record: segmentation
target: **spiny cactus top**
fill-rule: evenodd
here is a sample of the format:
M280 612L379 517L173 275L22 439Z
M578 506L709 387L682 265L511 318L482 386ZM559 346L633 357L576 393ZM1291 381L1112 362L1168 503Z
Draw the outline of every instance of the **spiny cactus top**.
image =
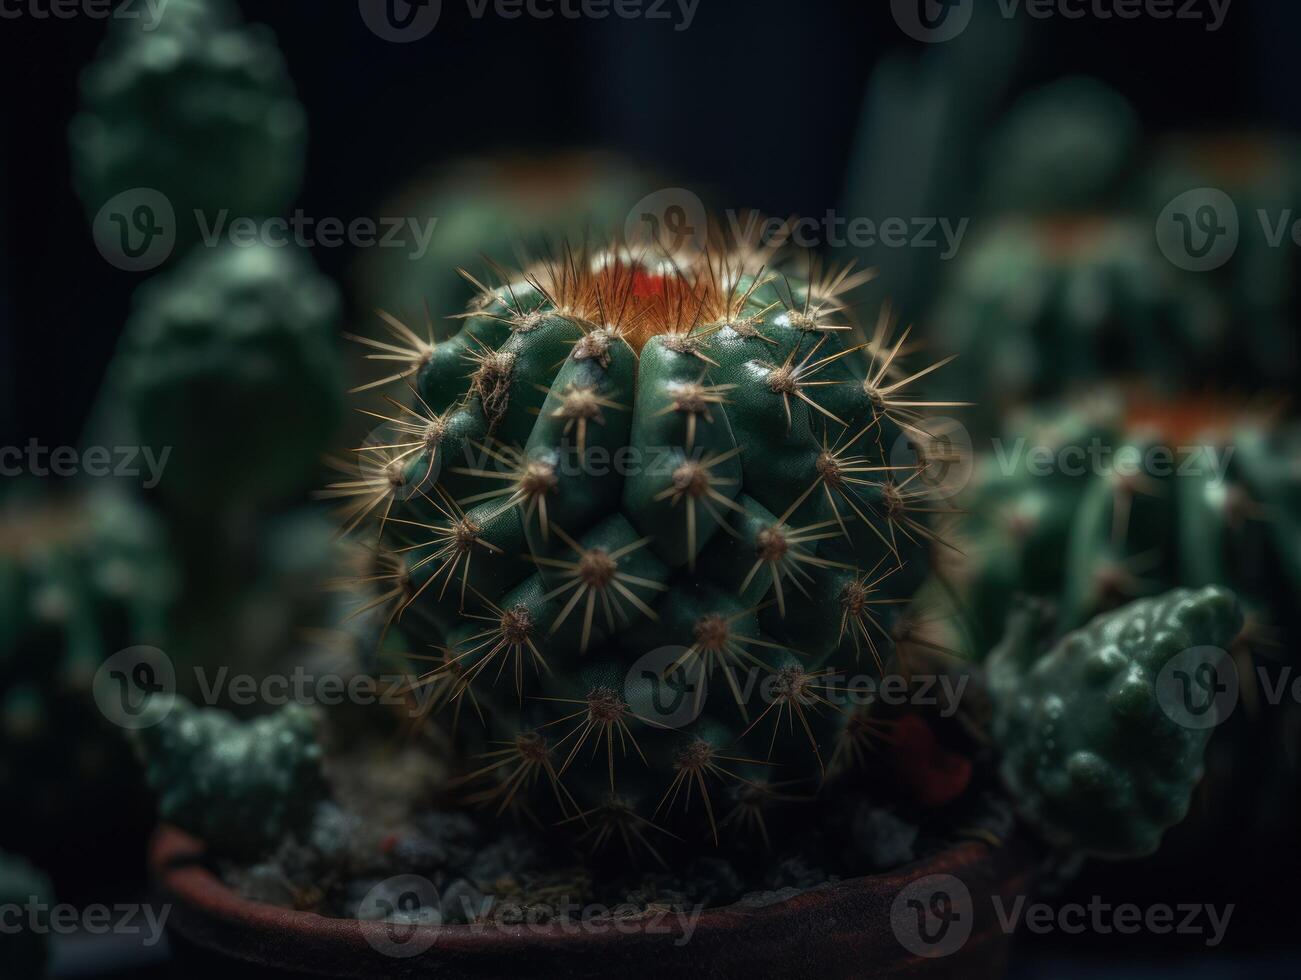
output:
M158 190L168 198L178 217L178 237L183 241L197 239L199 227L191 212L199 208L210 222L223 210L233 217L279 215L297 193L304 164L306 120L273 37L265 27L241 24L237 6L227 0L169 0L148 18L114 18L108 40L82 79L82 108L70 126L77 189L92 214L114 195L140 187Z
M1241 628L1242 618L1232 593L1211 586L1200 590L1176 590L1157 598L1139 601L1096 619L1042 655L1036 643L1033 613L1020 614L989 661L991 689L995 696L994 734L1003 752L1003 775L1027 820L1048 839L1103 857L1140 856L1156 850L1163 832L1185 816L1192 789L1202 776L1202 757L1218 711L1215 662L1199 653L1225 647Z
M936 506L916 455L891 455L900 444L927 449L924 400L917 385L934 367L904 367L907 331L896 337L887 317L869 341L852 331L845 294L868 277L848 270L798 281L769 272L762 257L734 249L658 260L623 250L566 249L494 288L484 287L456 336L436 344L389 316L392 339L364 341L385 373L373 383L406 380L408 392L373 414L386 422L359 454L355 472L327 492L345 499L347 525L379 524L381 596L417 654L438 653L418 687L427 704L483 750L484 797L506 806L542 780L531 806L553 804L562 819L595 810L625 828L703 795L692 812L717 828L708 793L722 781L759 796L778 783L817 779L825 767L850 756L869 728L837 697L835 673L882 669L894 617L926 564Z

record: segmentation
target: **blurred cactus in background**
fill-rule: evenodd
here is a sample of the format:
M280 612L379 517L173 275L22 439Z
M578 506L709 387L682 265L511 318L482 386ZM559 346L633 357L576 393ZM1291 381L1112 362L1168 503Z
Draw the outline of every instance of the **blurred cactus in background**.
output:
M159 796L159 815L165 820L188 827L224 854L243 856L265 853L289 834L304 829L325 790L320 768L321 749L317 739L318 718L310 708L291 703L275 714L242 723L218 710L200 710L178 698L162 720L132 733L147 762L145 777Z
M1139 157L1142 133L1138 116L1124 96L1098 80L1083 76L1069 76L1026 93L1010 108L994 130L984 150L983 205L994 212L1018 214L1094 211L1116 201L1132 166Z
M1301 714L1294 705L1269 699L1268 692L1295 672L1298 658L1286 639L1301 630L1294 596L1301 593L1301 476L1295 428L1277 422L1270 412L1253 411L1203 397L1168 401L1105 389L1062 407L1042 407L1012 416L1003 440L977 460L972 481L954 503L968 511L954 538L959 551L946 551L924 592L933 605L947 602L954 615L941 640L979 659L999 641L1019 596L1035 597L1050 604L1053 637L1084 626L1094 616L1144 596L1179 587L1226 586L1236 592L1244 617L1244 627L1224 645L1241 686L1241 703L1209 746L1206 780L1198 794L1194 818L1176 832L1172 854L1193 853L1213 839L1227 856L1226 835L1243 844L1287 833L1297 814L1300 761L1291 746ZM1253 816L1250 833L1243 826L1244 805Z
M259 25L245 25L232 0L170 0L159 8L156 25L145 18L113 18L109 36L82 80L82 107L70 126L76 188L91 216L115 195L141 187L159 191L168 199L178 217L178 242L183 246L196 242L200 227L193 214L200 210L210 223L222 212L234 218L279 215L297 195L305 163L306 117L270 31Z
M309 255L301 249L260 245L195 250L178 266L147 281L137 293L111 380L120 394L140 444L171 451L159 487L174 510L212 516L270 503L304 489L334 435L341 413L341 372L337 343L340 298L332 282L317 272Z
M1167 138L1156 147L1142 190L1148 212L1157 216L1174 204L1177 221L1160 227L1161 245L1173 255L1186 254L1185 229L1238 229L1237 246L1220 267L1195 277L1211 285L1229 313L1233 329L1229 344L1221 351L1220 376L1254 388L1262 382L1295 384L1299 359L1298 332L1301 321L1301 295L1296 284L1301 271L1292 225L1296 218L1296 202L1301 199L1301 148L1294 137L1269 133L1229 132Z
M139 861L126 842L132 830L141 849L147 814L126 743L97 708L92 688L102 662L123 648L163 643L176 595L174 570L160 529L132 501L101 493L61 502L32 503L14 495L0 508L0 731L4 731L0 759L0 838L8 849L28 852L45 865L67 857L67 837L87 843L113 841L128 866ZM98 813L92 827L85 824L89 811Z
M1086 389L1109 377L1136 377L1159 390L1168 387L1185 390L1206 374L1225 344L1228 323L1214 295L1181 274L1154 250L1151 229L1134 221L1087 214L1046 216L1003 221L972 243L959 264L935 314L933 330L943 350L960 353L965 370L957 394L979 401L984 420L996 433L1002 413L1036 399Z
M509 263L548 240L581 239L591 230L619 227L646 189L647 177L613 155L578 151L547 156L498 156L456 161L439 168L437 176L413 184L385 205L383 213L436 221L430 247L417 257L404 250L373 248L358 265L358 291L365 307L385 309L407 320L419 320L427 309L437 313L436 336L443 337L444 315L464 309L476 292L457 272L457 266L487 255Z

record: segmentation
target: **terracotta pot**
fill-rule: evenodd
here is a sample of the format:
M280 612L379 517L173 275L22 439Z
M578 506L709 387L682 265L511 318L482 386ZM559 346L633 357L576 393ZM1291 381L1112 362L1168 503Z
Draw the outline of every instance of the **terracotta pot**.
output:
M221 977L468 978L595 977L631 980L680 975L695 977L951 977L975 980L1002 976L1011 937L1000 925L993 899L1001 897L1006 907L1033 888L1034 850L1020 841L995 849L974 841L888 874L851 879L761 907L735 906L712 909L701 914L689 939L672 919L650 923L627 920L584 932L558 925L398 927L397 938L386 923L339 919L278 908L244 899L219 880L205 864L203 843L167 826L155 836L150 867L171 909L168 928L190 976L203 976L205 966ZM918 945L919 911L929 908L942 916L925 920L926 941ZM942 927L950 909L962 910L952 933ZM909 934L912 951L899 937Z

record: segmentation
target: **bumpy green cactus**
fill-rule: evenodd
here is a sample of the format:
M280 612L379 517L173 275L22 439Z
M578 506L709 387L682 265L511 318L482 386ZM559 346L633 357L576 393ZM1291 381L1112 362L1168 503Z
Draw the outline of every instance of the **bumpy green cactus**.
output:
M1187 682L1203 685L1199 700L1211 714L1204 725L1190 725L1165 703L1160 676L1176 656L1198 647L1226 647L1242 626L1242 618L1232 594L1212 586L1201 590L1176 590L1154 599L1142 600L1097 618L1044 653L1035 641L1033 614L1021 614L989 661L990 687L995 699L994 734L1003 754L1002 773L1025 819L1050 841L1088 853L1109 858L1140 856L1155 851L1165 830L1185 817L1193 788L1201 777L1203 754L1213 726L1216 696L1200 673Z
M928 445L917 381L931 370L910 371L888 321L864 344L849 334L844 294L858 282L848 271L808 284L765 273L762 260L738 250L660 260L586 249L569 251L480 296L459 334L436 345L393 320L394 342L371 342L414 392L380 413L391 420L359 454L357 472L329 492L347 499L346 524L380 523L379 572L392 618L415 646L435 645L439 662L415 685L426 709L455 724L466 745L483 749L481 799L546 808L601 837L646 833L646 822L701 795L689 815L717 830L726 817L708 799L726 785L759 812L777 782L814 778L868 731L834 689L833 672L878 671L891 652L890 626L928 557L934 506L914 464L890 461L898 444Z
M990 206L1001 211L1032 212L1074 211L1095 208L1115 197L1138 150L1141 135L1138 117L1130 103L1118 92L1090 77L1070 76L1025 94L1012 108L995 131L986 149L985 192Z
M934 336L948 351L962 355L964 385L957 393L977 400L991 414L1036 398L1055 397L1114 375L1137 376L1157 389L1194 383L1223 344L1225 319L1213 297L1182 275L1155 250L1150 224L1091 215L1051 216L1006 220L972 245L957 269L937 312Z
M228 0L171 0L160 7L158 21L116 17L102 51L82 79L82 109L70 126L76 187L92 215L118 193L142 187L163 192L176 212L178 242L196 241L201 229L192 212L200 209L211 222L223 211L230 217L279 215L297 193L304 165L306 120L270 31L240 23L238 8Z
M0 793L7 802L0 811L0 835L9 840L58 839L49 829L80 820L89 801L107 794L121 794L133 775L128 749L96 708L91 691L97 669L106 658L128 646L161 644L175 593L173 569L156 526L148 514L121 498L100 496L41 507L10 500L0 514L0 736ZM115 814L127 820L136 815L124 806Z
M340 306L336 289L299 249L261 245L197 250L175 269L162 274L139 288L111 382L127 404L137 438L157 454L170 449L159 487L176 507L205 514L271 501L308 483L319 455L331 441L341 410L339 357L335 333Z
M146 780L159 796L160 816L197 834L222 854L253 858L273 849L285 836L308 826L314 806L325 794L320 767L321 748L317 740L319 720L314 710L292 702L272 715L242 722L217 709L197 709L178 697L160 722L132 732L144 759Z
M47 975L48 956L48 941L45 931L31 928L21 912L19 921L15 922L11 916L7 921L5 930L0 930L0 980L34 980ZM24 910L32 903L39 903L48 907L53 900L51 886L46 877L23 860L0 852L0 908L12 905Z
M1235 590L1246 610L1249 629L1243 640L1252 646L1268 640L1273 629L1295 625L1294 595L1301 589L1301 478L1291 446L1297 436L1266 418L1208 400L1153 401L1113 393L1014 417L997 450L978 460L973 480L958 502L970 515L956 531L961 551L946 554L941 572L956 593L969 630L965 640L969 654L980 657L998 640L1015 596L1024 593L1053 601L1061 629L1074 629L1098 613L1142 595L1173 588L1223 584Z

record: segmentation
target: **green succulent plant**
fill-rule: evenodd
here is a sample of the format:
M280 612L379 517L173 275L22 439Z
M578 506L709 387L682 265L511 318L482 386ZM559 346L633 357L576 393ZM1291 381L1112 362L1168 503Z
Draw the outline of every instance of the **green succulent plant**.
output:
M243 722L218 709L198 709L182 698L171 701L155 700L149 709L160 713L160 720L131 732L145 761L145 778L158 795L159 816L197 833L219 853L236 857L259 856L290 834L307 828L315 806L326 792L320 764L321 750L317 735L319 720L315 710L292 702L273 714Z
M95 62L84 73L81 85L82 106L70 129L75 184L92 216L113 196L139 188L155 189L167 198L177 215L177 238L182 247L197 241L201 227L192 215L197 209L211 223L223 212L231 218L279 215L298 193L304 166L306 119L271 32L263 26L242 24L237 6L228 0L172 0L159 7L158 18L113 18L110 32Z
M1226 648L1242 627L1242 617L1232 593L1209 586L1200 590L1175 590L1157 598L1140 600L1098 617L1045 652L1038 639L1033 613L1020 613L988 661L990 684L995 703L993 733L1002 753L1002 774L1024 818L1049 840L1097 856L1122 859L1155 852L1166 829L1183 819L1203 769L1202 760L1218 711L1210 675L1188 672L1198 706L1209 713L1202 724L1190 724L1164 686L1163 672L1178 672L1177 657L1200 648Z
M1013 105L991 136L985 149L985 195L989 206L999 211L1051 213L1095 208L1115 198L1122 188L1126 172L1138 154L1141 137L1140 121L1131 104L1119 93L1098 80L1084 76L1069 76L1028 92Z
M969 247L937 307L934 335L944 350L961 355L964 369L956 394L976 400L991 426L1008 410L1038 399L1057 398L1114 376L1138 378L1157 390L1182 389L1207 375L1226 339L1226 319L1214 296L1172 266L1153 247L1151 228L1137 221L1089 214L1051 215L1005 219Z
M315 269L308 254L296 248L259 245L196 250L175 268L156 276L138 289L110 383L125 405L135 437L158 454L169 451L158 488L176 510L207 515L272 502L309 484L320 456L333 438L341 413L341 371L336 335L340 301L334 285Z
M920 601L953 611L935 640L980 661L998 642L1020 596L1047 602L1054 625L1045 629L1054 638L1083 627L1094 617L1148 595L1179 587L1225 586L1235 591L1244 615L1244 628L1225 645L1241 689L1239 708L1220 722L1207 754L1207 773L1191 820L1180 826L1163 852L1171 867L1213 846L1226 867L1246 859L1250 841L1286 840L1299 807L1296 756L1288 750L1301 715L1292 700L1272 701L1268 692L1297 670L1292 638L1301 630L1294 598L1301 588L1301 472L1296 465L1298 432L1264 415L1210 399L1151 400L1104 391L1095 397L1014 415L997 450L978 459L970 485L955 501L966 513L953 538L958 550L945 550Z
M1258 385L1261 379L1295 384L1298 357L1297 324L1301 306L1296 284L1300 269L1291 237L1295 203L1301 193L1301 148L1291 136L1261 132L1224 132L1171 137L1157 146L1141 185L1148 214L1163 215L1173 206L1176 220L1158 225L1158 239L1171 255L1184 256L1188 247L1187 232L1205 227L1205 216L1215 215L1215 227L1227 230L1234 221L1239 229L1235 247L1218 268L1196 274L1202 281L1210 282L1227 309L1235 330L1218 354L1218 373L1244 385Z
M121 826L138 819L142 847L147 812L125 805L102 817L90 831L80 825L84 813L96 800L125 794L136 777L127 746L96 707L93 690L97 670L109 656L130 646L162 644L175 596L174 570L156 522L128 499L98 494L52 504L9 499L0 510L0 734L0 792L7 802L0 813L0 839L10 846L24 842L66 839L54 827L97 841L103 833L122 843Z
M834 689L834 669L881 671L891 652L890 631L934 540L931 494L911 467L889 463L896 444L926 444L923 400L900 352L907 339L884 321L872 340L854 341L844 296L861 279L848 270L809 283L776 276L742 251L665 258L572 248L481 294L453 337L437 343L389 317L392 341L366 341L407 385L348 477L326 491L345 500L345 527L379 527L378 571L390 616L415 650L434 646L438 662L415 684L423 708L453 725L470 751L481 751L481 799L557 810L561 820L588 813L624 827L704 795L690 813L718 829L710 794L817 776L866 731Z

